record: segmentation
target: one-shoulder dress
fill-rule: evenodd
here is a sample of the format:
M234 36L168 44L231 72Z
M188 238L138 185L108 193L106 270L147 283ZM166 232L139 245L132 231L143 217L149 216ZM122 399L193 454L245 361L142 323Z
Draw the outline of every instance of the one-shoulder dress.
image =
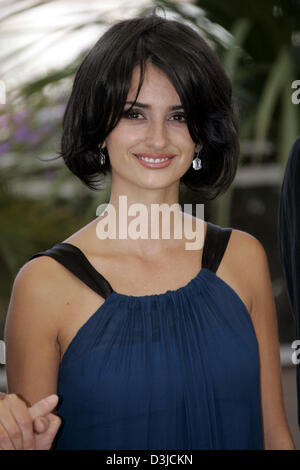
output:
M249 312L238 294L225 282L216 273L227 246L232 230L208 223L203 252L201 270L190 282L182 287L159 294L136 296L122 294L114 291L110 284L92 265L80 249L69 243L59 243L47 250L36 254L29 259L45 255L55 259L106 300L79 330L67 348L59 366L57 392L59 399L57 414L63 420L54 442L54 449L108 450L171 449L263 449L263 442L258 344Z

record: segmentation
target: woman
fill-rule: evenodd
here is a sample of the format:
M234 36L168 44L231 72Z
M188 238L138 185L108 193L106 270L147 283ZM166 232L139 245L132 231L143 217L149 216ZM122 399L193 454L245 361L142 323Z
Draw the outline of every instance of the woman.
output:
M51 394L59 395L57 413L62 422L52 447L59 449L294 449L285 414L281 386L279 353L274 304L266 256L262 245L247 233L210 224L181 211L178 204L179 182L198 192L200 201L212 199L229 187L236 173L238 150L237 124L232 104L231 85L214 53L201 37L187 25L153 15L122 21L109 28L79 66L64 118L61 155L72 172L91 188L95 189L95 177L110 170L112 178L111 194L107 211L67 239L48 250L35 255L19 271L14 284L6 325L7 369L9 391L33 404ZM137 203L144 206L139 221L145 237L116 236L111 225L105 239L103 222L116 216L119 233L132 218ZM169 237L150 237L156 226L150 215L155 203L175 208ZM179 227L189 222L202 240L195 249L186 249L188 234L176 238ZM129 217L120 210L120 196L126 197ZM13 437L6 428L12 446L16 446Z

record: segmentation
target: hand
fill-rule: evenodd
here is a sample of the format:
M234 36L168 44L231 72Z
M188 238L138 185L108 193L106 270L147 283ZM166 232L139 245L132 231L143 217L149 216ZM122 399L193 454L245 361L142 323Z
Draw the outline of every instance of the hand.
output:
M51 395L41 400L30 407L27 406L24 400L20 398L15 394L0 394L0 449L5 450L47 450L51 448L52 443L61 423L61 419L57 416L51 413L57 404L58 400L58 395Z

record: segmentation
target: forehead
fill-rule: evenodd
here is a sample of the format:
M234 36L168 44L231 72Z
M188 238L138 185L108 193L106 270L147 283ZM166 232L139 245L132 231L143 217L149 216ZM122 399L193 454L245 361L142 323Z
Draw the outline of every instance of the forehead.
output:
M145 73L142 86L138 96L138 101L142 101L144 100L150 103L152 101L158 102L162 101L163 102L170 101L174 105L182 103L173 85L165 73L151 64L147 64L145 68ZM128 94L128 100L134 100L138 87L140 76L140 67L136 66L133 70L131 81L131 85Z

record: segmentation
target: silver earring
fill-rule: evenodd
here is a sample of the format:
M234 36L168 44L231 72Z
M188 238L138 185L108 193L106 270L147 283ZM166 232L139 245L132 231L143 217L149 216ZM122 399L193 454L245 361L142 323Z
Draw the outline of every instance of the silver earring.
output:
M100 165L104 165L105 163L105 155L102 148L98 147L99 149Z
M200 153L202 149L202 147L197 154L194 160L193 161L193 169L196 170L200 170L202 167L202 163L200 158L199 157Z

